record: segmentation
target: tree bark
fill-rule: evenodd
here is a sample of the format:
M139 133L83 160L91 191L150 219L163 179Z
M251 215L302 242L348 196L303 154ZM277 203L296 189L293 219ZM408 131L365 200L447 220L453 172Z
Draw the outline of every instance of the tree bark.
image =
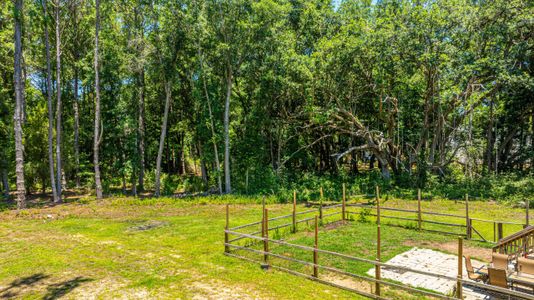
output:
M160 184L161 166L161 162L163 154L164 147L166 134L167 129L168 115L172 93L171 84L167 79L165 82L165 88L166 98L164 112L163 123L162 123L160 139L157 159L156 163L155 186L155 196L160 197Z
M225 149L224 158L225 192L230 194L232 191L231 187L230 164L230 152L229 129L229 123L230 105L230 101L232 89L232 73L230 68L228 66L226 82L227 86L225 106L224 119L224 127Z
M23 133L22 125L24 98L24 91L22 73L22 32L23 0L15 0L15 11L14 38L15 42L14 63L14 76L15 96L16 102L14 114L14 128L15 144L16 170L17 204L17 208L22 209L26 207L26 200L25 196L26 192L24 174L24 156Z
M59 201L56 187L57 188L55 181L54 159L53 150L53 126L54 119L53 115L52 92L52 82L50 49L48 25L45 21L44 28L46 55L47 72L46 89L47 98L48 120L48 156L49 164L50 180L52 191L53 200L55 203ZM46 21L47 15L47 8L46 1L43 1L42 3L44 15Z
M56 177L57 191L57 197L53 198L55 203L62 203L62 176L61 141L61 133L62 113L61 90L61 47L60 24L60 4L59 0L57 0L55 4L55 8L56 42L56 86L57 84L56 92L57 96L56 111L56 170L57 175Z
M95 47L94 58L95 80L95 102L94 135L94 145L93 143L94 157L93 161L94 163L95 179L96 195L97 199L103 199L99 159L99 148L102 136L101 128L100 127L101 123L100 108L100 94L99 71L99 41L100 19L100 0L96 0L96 9L95 32Z

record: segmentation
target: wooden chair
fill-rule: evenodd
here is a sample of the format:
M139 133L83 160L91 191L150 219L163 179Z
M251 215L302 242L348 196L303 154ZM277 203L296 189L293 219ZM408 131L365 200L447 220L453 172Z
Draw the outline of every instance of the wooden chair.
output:
M504 254L496 253L492 253L492 267L496 269L508 270L508 255Z
M486 277L485 275L476 273L472 265L471 259L470 256L464 256L466 265L466 270L468 274L469 279L476 281L483 281L487 278Z
M534 260L528 259L529 258L524 258L520 257L522 258L518 258L518 271L522 273L526 273L529 274L534 275Z
M504 288L508 288L508 283L506 271L504 269L488 268L488 284Z

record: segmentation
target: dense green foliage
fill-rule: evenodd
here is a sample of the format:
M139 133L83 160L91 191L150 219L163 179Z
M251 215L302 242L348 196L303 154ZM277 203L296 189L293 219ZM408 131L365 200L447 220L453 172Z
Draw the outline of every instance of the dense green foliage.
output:
M457 198L467 191L478 197L515 200L532 195L534 152L534 35L534 2L526 0L471 1L467 0L419 1L397 0L372 1L286 0L161 0L118 0L101 2L100 73L103 134L100 157L105 194L121 188L125 192L153 189L166 99L170 95L170 105L162 156L161 194L215 190L224 185L225 104L229 110L228 132L230 177L233 190L242 193L276 193L289 199L293 189L301 190L304 198L313 198L321 185L329 195L339 195L341 182L346 182L353 193L371 193L376 183L387 189L413 192L419 186L438 196ZM28 191L50 190L47 155L46 61L43 28L48 25L51 45L56 44L53 24L55 3L60 5L62 87L61 91L62 105L62 158L66 187L93 187L93 139L95 87L94 52L95 4L93 0L25 1L23 31L24 71L26 96L24 134L26 184ZM13 75L13 2L3 0L0 6L0 170L13 190L15 183L15 167L12 117L14 108ZM79 123L79 159L76 151L75 128ZM47 16L43 16L42 1L49 7ZM56 55L52 46L53 70Z

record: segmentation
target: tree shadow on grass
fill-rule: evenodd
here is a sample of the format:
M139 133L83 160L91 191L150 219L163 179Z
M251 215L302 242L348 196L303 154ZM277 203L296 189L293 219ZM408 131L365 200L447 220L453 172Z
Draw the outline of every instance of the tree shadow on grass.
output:
M49 278L51 276L40 273L37 273L30 276L20 278L13 281L5 288L0 291L0 298L5 299L12 298L18 295L18 291L15 290L27 287L30 287L36 284L45 279Z
M94 280L90 278L86 278L79 276L75 278L67 281L54 284L47 287L47 294L43 298L43 300L52 300L57 299L67 294L82 284L82 283Z
M11 299L20 296L19 294L25 290L38 285L42 286L41 281L48 279L51 275L46 275L42 273L37 273L30 276L20 278L13 281L5 288L0 291L0 299ZM52 300L57 299L67 294L82 284L82 283L92 281L93 279L79 276L73 279L57 283L47 285L46 287L47 293L43 296L42 300Z

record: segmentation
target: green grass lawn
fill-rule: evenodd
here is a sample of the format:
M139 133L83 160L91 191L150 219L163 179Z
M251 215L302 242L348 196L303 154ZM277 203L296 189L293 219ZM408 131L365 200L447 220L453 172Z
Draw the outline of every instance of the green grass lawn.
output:
M325 286L281 272L270 272L266 274L256 265L224 256L223 249L224 206L215 204L206 205L183 202L179 200L141 201L126 199L113 200L109 199L102 202L91 201L86 204L68 204L50 208L30 209L17 215L14 211L1 213L0 234L0 297L32 299L53 299L64 294L66 298L89 298L108 299L112 298L141 299L151 298L170 299L181 298L190 299L197 295L213 299L250 299L254 298L291 299L313 298L317 299L353 297L350 293ZM232 213L236 222L249 222L257 219L261 213L258 205L232 205ZM283 205L272 205L273 214L282 209Z
M0 214L0 297L33 299L76 298L95 298L99 299L120 298L134 299L139 298L192 298L196 296L213 299L259 298L268 299L301 299L360 298L354 294L317 283L279 271L262 271L258 265L223 255L223 229L225 221L225 208L222 202L232 202L230 224L234 226L260 220L261 214L260 199L253 199L256 204L242 204L252 199L235 198L200 198L190 201L176 199L142 200L127 198L114 198L101 201L85 200L54 207L29 209L21 212L5 211ZM354 222L346 226L327 226L321 230L320 248L374 259L376 227L370 218L369 223ZM383 259L386 260L414 246L419 246L454 252L455 236L446 236L389 226L383 226ZM475 202L479 216L496 217L508 220L518 217L521 212L489 203ZM348 263L335 258L320 257L324 262L362 275L370 266L357 263ZM275 234L296 243L312 246L313 237L302 223L298 234L288 235L281 231ZM290 213L291 205L269 204L270 216L275 216ZM475 255L483 256L486 250L480 243L466 243ZM311 255L308 253L291 253L288 249L272 248L293 255ZM454 203L441 204L439 208L456 209ZM400 201L395 205L393 201L387 204L400 206L414 204ZM299 205L299 210L307 209ZM430 202L424 205L435 205Z

